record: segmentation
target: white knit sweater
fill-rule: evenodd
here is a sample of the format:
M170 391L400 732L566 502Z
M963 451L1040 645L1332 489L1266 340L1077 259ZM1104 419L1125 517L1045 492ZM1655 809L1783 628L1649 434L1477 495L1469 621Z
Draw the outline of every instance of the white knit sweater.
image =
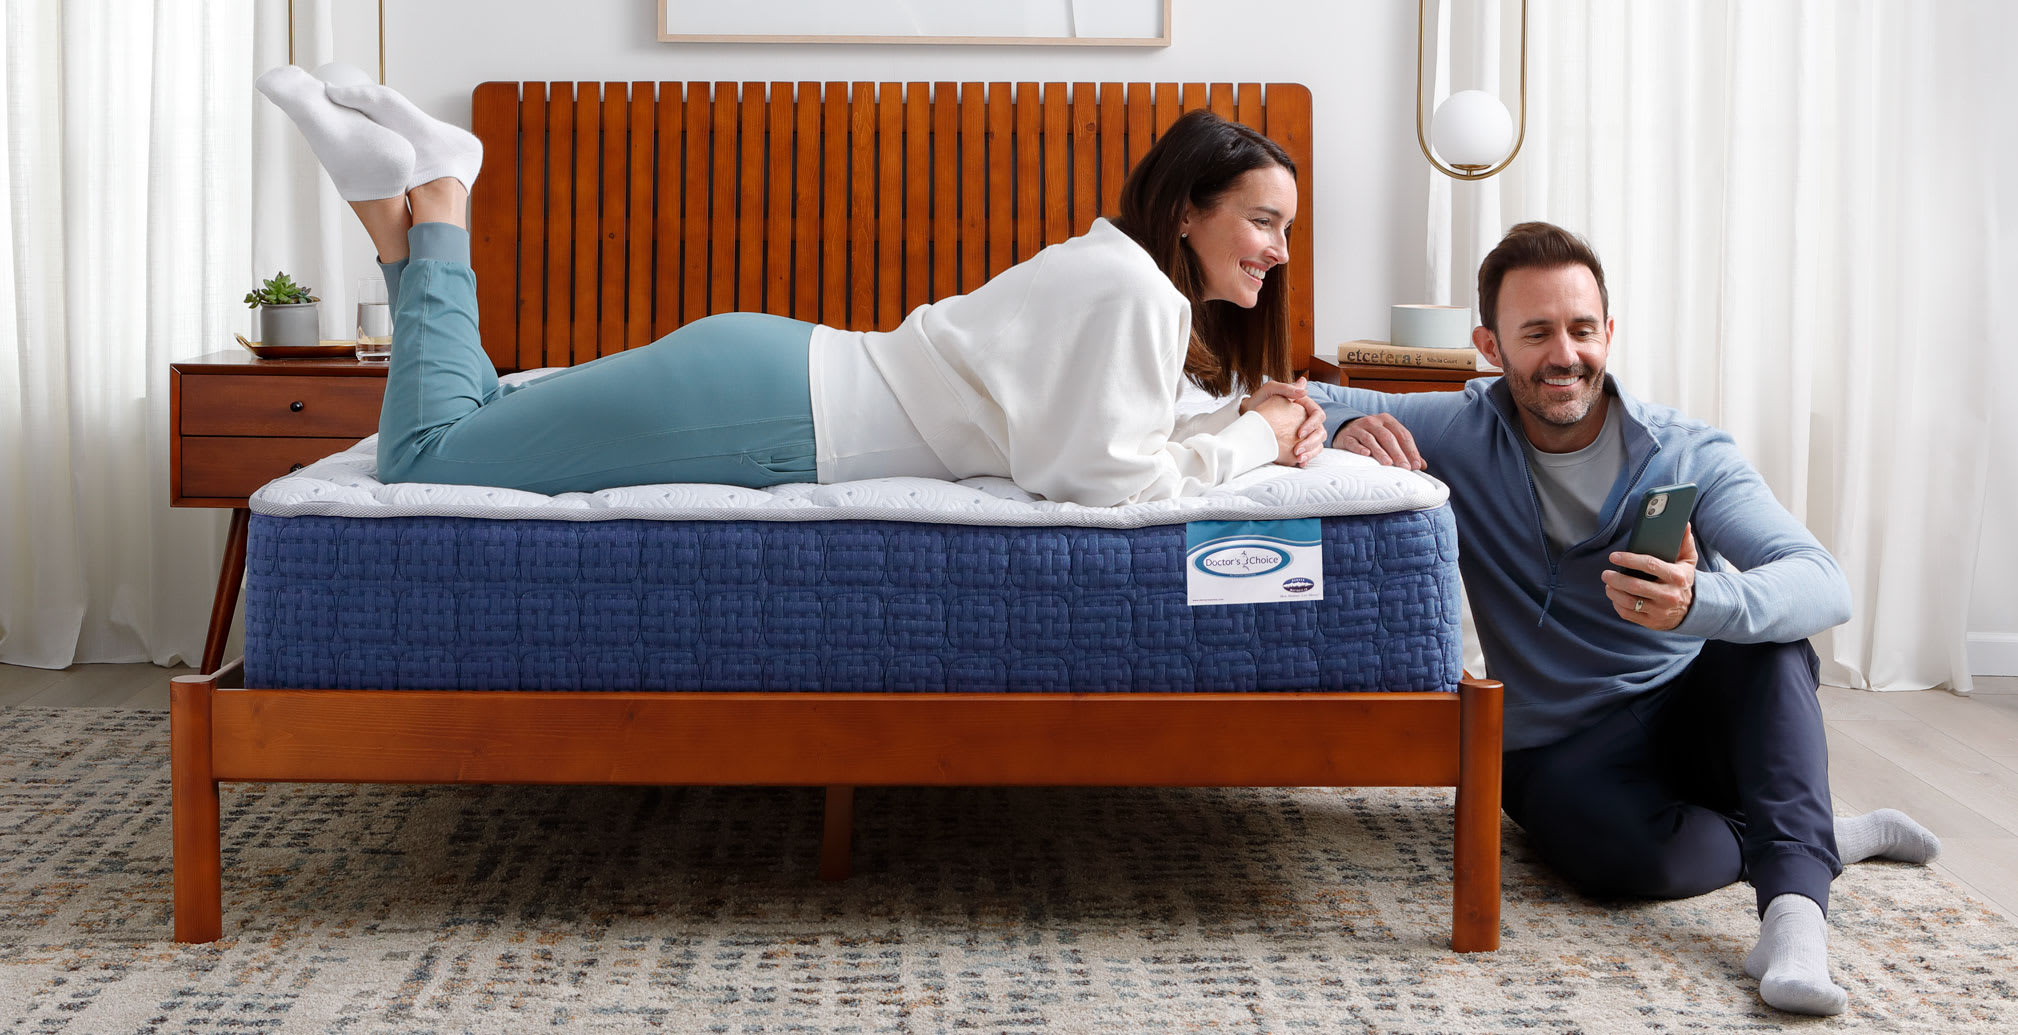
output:
M1047 499L1105 506L1198 494L1276 458L1277 442L1264 417L1239 413L1237 399L1216 411L1180 421L1175 414L1190 331L1190 305L1140 246L1103 218L1085 235L1051 246L991 279L973 292L920 306L890 332L837 332L855 334L925 442L956 477L1002 476Z

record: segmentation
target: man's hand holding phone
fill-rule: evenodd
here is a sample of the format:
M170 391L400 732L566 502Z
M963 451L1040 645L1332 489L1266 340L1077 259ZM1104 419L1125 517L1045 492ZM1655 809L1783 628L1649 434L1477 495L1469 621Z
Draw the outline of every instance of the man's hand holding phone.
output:
M1616 567L1601 574L1607 594L1619 615L1629 622L1658 631L1672 630L1682 622L1692 604L1697 558L1689 520L1699 488L1693 482L1651 487L1641 496L1625 551L1611 553L1608 560Z
M1683 621L1692 605L1697 558L1691 527L1685 526L1676 561L1671 562L1649 555L1619 551L1611 554L1609 560L1614 566L1645 574L1636 575L1617 570L1604 571L1601 576L1616 612L1625 620L1656 631L1673 630Z

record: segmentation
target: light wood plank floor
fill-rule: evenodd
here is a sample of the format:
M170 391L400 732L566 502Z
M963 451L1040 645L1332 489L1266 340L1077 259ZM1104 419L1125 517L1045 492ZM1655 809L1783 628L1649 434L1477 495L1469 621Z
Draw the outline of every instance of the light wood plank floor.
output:
M2018 677L1979 677L1975 695L1964 697L1937 690L1886 695L1824 686L1821 693L1831 754L1831 781L1839 815L1892 806L1906 811L1941 836L1945 851L1935 865L2007 916L2018 921ZM90 664L59 671L0 665L0 706L167 709L169 677L193 670L145 665Z

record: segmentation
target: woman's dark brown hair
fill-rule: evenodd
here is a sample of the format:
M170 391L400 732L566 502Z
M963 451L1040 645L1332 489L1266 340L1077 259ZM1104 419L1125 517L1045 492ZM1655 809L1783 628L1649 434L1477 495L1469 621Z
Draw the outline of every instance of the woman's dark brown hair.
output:
M1237 385L1251 391L1266 377L1286 380L1291 376L1285 278L1267 277L1251 310L1227 301L1203 302L1205 284L1195 256L1178 229L1187 204L1200 212L1211 209L1243 173L1278 165L1295 177L1295 164L1280 146L1248 127L1199 108L1183 115L1168 127L1128 175L1121 191L1115 225L1143 247L1192 305L1192 337L1185 363L1185 376L1213 395L1229 395Z

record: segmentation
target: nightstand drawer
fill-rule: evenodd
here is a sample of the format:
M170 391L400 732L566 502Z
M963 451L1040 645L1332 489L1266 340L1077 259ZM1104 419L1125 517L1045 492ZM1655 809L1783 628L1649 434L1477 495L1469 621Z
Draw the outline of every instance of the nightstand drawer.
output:
M289 438L183 437L181 448L181 496L193 498L244 498L262 485L295 469L348 448L363 435L345 438Z
M351 442L375 432L386 381L378 378L234 375L230 376L190 376L182 379L181 433L185 435L235 436L350 437Z

